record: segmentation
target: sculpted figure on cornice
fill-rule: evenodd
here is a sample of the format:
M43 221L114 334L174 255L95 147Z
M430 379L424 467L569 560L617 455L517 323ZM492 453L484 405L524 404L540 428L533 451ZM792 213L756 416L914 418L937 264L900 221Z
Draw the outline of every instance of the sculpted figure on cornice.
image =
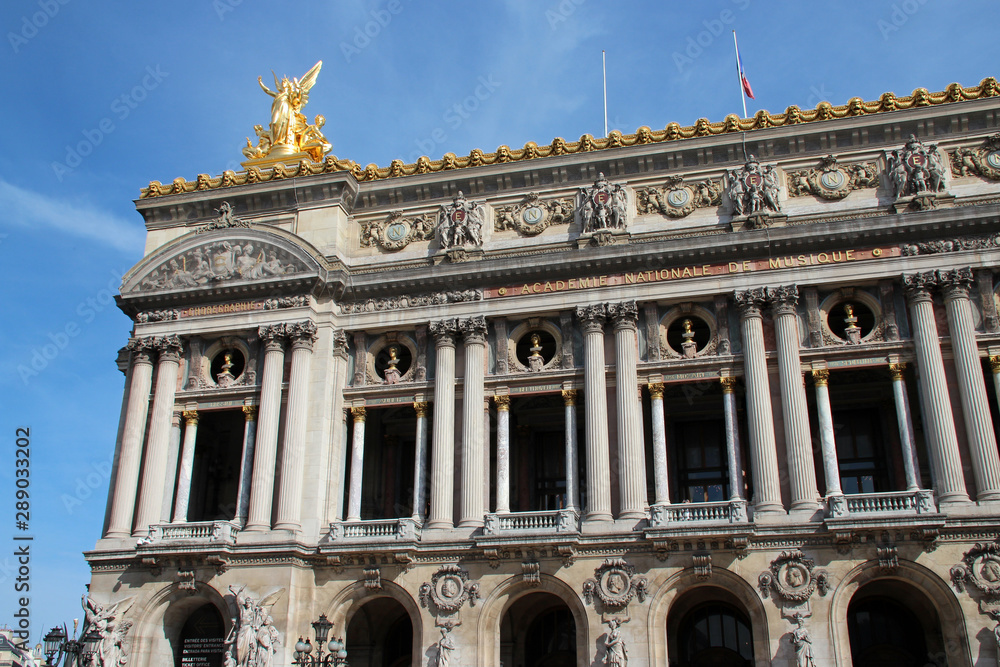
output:
M698 208L721 205L722 195L722 181L708 179L697 183L687 184L682 176L673 175L667 178L664 188L644 188L636 191L637 209L640 214L660 213L671 218L685 217Z
M385 219L376 221L365 221L361 223L362 228L360 241L361 247L371 247L378 246L387 251L397 251L405 247L412 241L423 241L433 239L435 235L435 225L433 219L429 214L410 218L405 218L402 211L391 211Z
M953 175L963 177L972 174L993 180L1000 180L1000 132L986 138L980 147L974 149L970 148L958 148L950 153L951 161L951 167Z
M761 165L754 155L750 155L743 168L727 171L727 180L728 194L732 203L734 217L745 217L764 216L780 212L778 173L773 165Z
M812 194L827 200L839 200L844 198L854 190L865 188L874 188L878 186L878 170L875 162L858 164L840 165L835 154L823 157L819 168L789 173L787 179L788 193L790 197Z
M936 193L945 190L945 167L943 158L936 144L930 144L926 147L912 133L903 148L894 150L890 153L886 153L886 167L892 193L897 198Z
M213 283L233 281L260 280L302 272L308 268L276 247L266 244L255 247L249 240L244 244L222 240L207 243L185 251L163 262L140 282L139 291L194 288Z
M574 209L572 201L568 199L541 200L537 193L532 192L526 195L520 203L506 206L496 209L494 219L494 230L499 231L513 229L525 236L534 236L539 234L552 224L569 223L573 220Z
M482 245L483 229L485 222L484 201L470 201L466 199L463 193L459 191L452 204L441 206L438 217L438 233L442 248L449 249L466 246L472 246L477 247Z
M225 200L216 211L219 215L217 219L211 221L196 230L196 233L202 233L219 229L236 228L250 228L251 222L236 218L233 214L233 206Z
M625 228L627 223L627 198L625 190L621 184L611 184L601 172L593 186L588 188L582 188L578 191L576 204L580 214L584 233L589 233L606 230L620 230Z

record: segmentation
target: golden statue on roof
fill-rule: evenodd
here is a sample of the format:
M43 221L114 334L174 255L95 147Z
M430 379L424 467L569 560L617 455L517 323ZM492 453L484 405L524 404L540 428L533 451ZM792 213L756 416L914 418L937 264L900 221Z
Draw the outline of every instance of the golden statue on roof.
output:
M258 76L258 82L262 90L273 99L270 122L267 130L261 125L254 126L258 140L255 146L249 137L242 153L249 159L242 166L268 164L280 162L294 163L306 158L319 163L332 147L321 131L326 119L318 114L311 125L301 111L307 102L309 93L316 81L322 65L320 60L300 78L283 77L280 81L274 72L275 90L269 89Z

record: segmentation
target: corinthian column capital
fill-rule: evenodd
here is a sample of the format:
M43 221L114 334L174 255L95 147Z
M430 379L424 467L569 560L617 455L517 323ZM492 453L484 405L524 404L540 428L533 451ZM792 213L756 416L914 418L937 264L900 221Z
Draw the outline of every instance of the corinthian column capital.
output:
M183 349L183 345L180 339L177 335L166 335L168 336L157 337L154 342L154 345L159 352L161 360L178 362Z
M637 305L635 301L624 301L617 303L611 303L607 304L607 310L608 316L612 319L616 329L636 329L638 316Z
M431 333L434 337L437 345L447 344L451 346L454 342L454 337L458 330L457 319L448 319L430 322L429 329Z
M946 299L967 298L974 279L971 267L963 267L946 270L941 270L937 271L937 279L943 295Z
M584 333L603 332L603 328L607 317L607 309L605 304L593 304L585 306L578 306L576 313L579 320L582 326Z
M770 287L766 288L766 296L771 305L775 315L795 314L799 296L798 288L795 284L786 286Z
M486 342L487 328L485 317L480 315L458 321L459 328L466 344L483 344Z
M742 318L760 317L762 308L767 302L767 296L764 288L754 288L742 291L738 291L734 292L734 302L740 312Z
M283 350L286 335L285 324L274 324L259 327L258 331L258 335L264 345L266 351Z
M133 337L128 340L127 348L132 354L135 363L151 363L152 356L156 349L156 339L153 337Z
M929 301L931 298L931 291L937 284L937 277L934 271L929 271L920 273L908 274L903 274L903 284L907 298L911 303L921 301Z
M292 323L286 325L286 334L291 342L293 349L305 349L312 350L317 338L317 326L310 319L305 321Z

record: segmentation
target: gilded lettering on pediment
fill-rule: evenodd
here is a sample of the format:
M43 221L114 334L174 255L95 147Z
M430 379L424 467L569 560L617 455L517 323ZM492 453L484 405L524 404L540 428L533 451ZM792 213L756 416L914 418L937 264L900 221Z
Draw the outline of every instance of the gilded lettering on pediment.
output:
M844 198L854 190L865 188L876 188L879 183L878 167L875 162L843 165L839 164L836 155L828 155L822 159L819 168L788 173L786 177L789 197L796 197L811 194L827 200L837 201Z

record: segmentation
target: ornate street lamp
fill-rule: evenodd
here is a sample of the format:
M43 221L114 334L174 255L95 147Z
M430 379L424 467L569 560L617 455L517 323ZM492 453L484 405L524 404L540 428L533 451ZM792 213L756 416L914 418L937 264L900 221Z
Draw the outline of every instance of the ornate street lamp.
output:
M346 646L342 639L332 638L327 645L327 640L332 624L324 614L316 621L311 624L315 635L315 641L318 651L316 655L312 655L313 647L308 638L304 640L300 637L295 646L295 659L292 664L307 667L348 667ZM324 645L328 652L324 654Z
M44 651L46 658L46 662L50 665L61 663L64 644L67 634L64 628L56 627L50 630L45 636L43 640L44 644ZM58 653L58 657L54 663L53 659Z
M63 667L87 667L93 664L93 658L96 653L102 638L97 630L93 629L74 639L67 634L65 627L55 627L46 634L43 640L47 666L53 667L61 665ZM79 623L79 619L74 619L74 635L76 635Z

